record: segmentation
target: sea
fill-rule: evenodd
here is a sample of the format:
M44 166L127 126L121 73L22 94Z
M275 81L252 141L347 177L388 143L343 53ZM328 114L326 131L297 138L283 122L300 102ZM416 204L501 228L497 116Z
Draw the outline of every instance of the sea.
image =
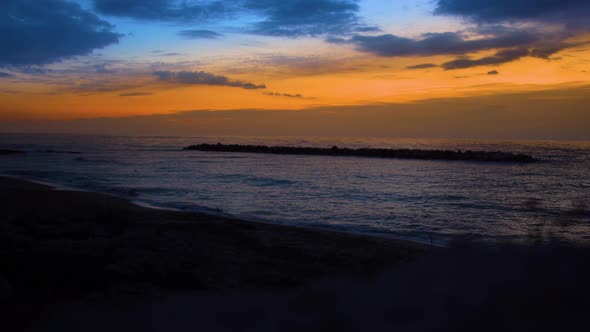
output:
M0 149L24 150L26 154L0 155L0 174L52 184L58 188L106 193L128 199L138 204L161 208L228 216L255 221L327 229L403 239L444 246L456 238L496 243L505 241L516 242L557 240L575 244L590 243L590 142L548 141L499 141L366 138L276 137L130 137L47 134L5 134L0 134ZM401 148L500 151L530 154L542 161L535 163L407 160L370 158L184 151L182 147L202 143L282 145L281 146Z

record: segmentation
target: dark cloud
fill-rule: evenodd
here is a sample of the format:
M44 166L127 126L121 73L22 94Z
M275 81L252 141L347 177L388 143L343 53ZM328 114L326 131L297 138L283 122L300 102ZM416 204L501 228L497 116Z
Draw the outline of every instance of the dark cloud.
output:
M531 44L539 40L539 36L529 32L521 30L510 30L496 31L495 34L480 38L472 39L465 35L457 32L433 33L428 33L424 34L418 39L405 38L390 34L386 34L374 36L368 36L356 35L349 39L330 39L329 41L335 43L353 43L359 50L381 56L421 56L462 54L492 49L514 47Z
M549 48L543 49L544 48L537 49L519 48L502 50L491 56L484 57L479 59L472 59L468 57L462 57L445 63L441 66L446 70L461 69L479 66L494 65L498 65L518 60L524 57L534 57L546 59L554 53L564 48L565 46L560 47Z
M573 26L580 24L590 27L590 20L587 19L590 15L590 2L587 0L497 0L493 1L485 0L437 0L435 13L443 15L455 15L469 18L479 22L526 21L561 22Z
M359 9L358 0L293 0L289 1L271 0L247 0L225 1L207 0L196 2L173 0L93 0L95 9L102 14L145 20L169 21L184 23L200 23L209 21L247 16L258 18L258 21L241 31L245 32L264 35L293 37L308 36L315 36L327 34L344 34L358 32L376 31L376 28L363 24L358 14ZM193 34L188 32L180 35L189 38L204 38L202 33Z
M13 75L9 73L4 72L0 72L0 78L6 78L13 77Z
M299 37L300 36L316 36L326 34L333 34L337 35L358 32L378 31L377 27L365 26L358 15L359 7L357 0L298 0L288 1L266 0L245 0L245 7L261 14L267 18L263 21L256 23L252 32L265 35Z
M208 30L183 30L176 33L180 36L189 39L214 39L218 38L223 37L223 34Z
M526 56L547 59L552 55L566 48L575 46L579 44L565 41L570 34L563 31L543 32L536 29L523 30L502 25L495 25L485 24L460 32L426 33L415 39L388 34L370 36L364 35L355 35L350 38L331 38L326 41L333 43L355 45L358 50L384 57L454 55L461 56L457 59L446 63L442 67L448 70L462 68L485 65L497 65L519 59ZM482 58L473 60L466 54L494 50L496 54ZM407 67L407 69L431 68L429 63L426 68L421 65Z
M548 59L553 54L563 49L575 45L565 42L570 38L590 31L590 1L586 0L498 0L494 1L482 0L437 0L436 4L435 13L441 15L451 15L465 18L477 24L480 30L492 27L496 29L500 27L526 23L529 30L537 34L540 40L532 45L520 45L529 48L529 56ZM501 60L498 56L477 60L484 63L489 61L496 62ZM548 32L547 26L553 27L553 32Z
M112 31L113 26L98 17L94 14L83 9L78 4L62 0L1 0L0 5L0 46L2 50L0 54L0 67L9 66L43 65L72 57L90 54L93 50L102 48L118 42L122 36Z
M486 74L491 75L499 75L499 71L495 70L491 70L493 71L490 71Z
M300 94L279 93L273 92L267 92L266 95L273 96L281 97L296 98L302 98L304 97Z
M121 17L128 17L141 20L180 21L187 21L185 22L223 18L235 11L235 6L229 4L225 1L203 1L196 3L192 3L184 1L168 0L93 0L95 10L102 14Z
M124 97L133 97L144 96L153 95L153 93L151 92L130 92L132 93L127 93L119 94L119 96Z
M262 84L258 85L253 83L240 81L231 81L227 76L216 75L202 71L182 71L178 72L166 71L156 71L152 74L157 77L161 81L183 84L198 85L212 85L219 86L238 87L246 89L266 89L266 85Z
M445 70L461 69L479 66L492 65L497 65L517 60L523 57L531 55L528 49L513 49L511 50L505 50L497 53L492 56L485 57L478 59L472 59L467 57L463 57L455 60L444 63L442 66Z
M438 65L431 63L423 63L425 64L420 64L409 66L408 66L405 68L411 70L418 69L422 69L433 68L438 67Z
M453 15L465 18L475 24L473 28L459 32L427 33L417 38L400 37L392 34L370 35L356 34L349 38L335 37L326 38L328 42L340 44L352 44L360 51L386 57L412 56L456 55L460 57L443 65L446 70L485 65L496 65L517 60L523 57L534 57L548 59L552 55L566 48L578 45L569 39L590 30L590 0L500 0L496 1L482 0L436 0L435 5L435 13L441 15ZM495 55L474 59L466 56L467 54L491 50L496 51ZM419 69L424 67L419 65L407 67L409 69ZM548 30L547 23L551 26Z

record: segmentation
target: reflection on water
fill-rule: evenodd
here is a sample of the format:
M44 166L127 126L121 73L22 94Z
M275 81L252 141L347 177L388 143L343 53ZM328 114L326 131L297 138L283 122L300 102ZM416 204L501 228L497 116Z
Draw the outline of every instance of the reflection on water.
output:
M468 235L474 238L493 239L526 239L539 229L556 237L573 241L590 241L590 217L588 211L590 196L590 142L512 142L449 140L292 138L212 137L179 138L169 137L105 137L97 136L0 134L0 148L26 150L27 155L1 156L0 172L85 189L110 193L157 206L228 214L251 219L281 223L325 227L360 232L378 233L429 241L431 237L442 241L456 235ZM400 160L343 157L269 155L181 151L183 147L194 143L226 143L329 147L334 145L353 148L365 147L505 151L525 153L544 160L540 164L505 164L447 161Z

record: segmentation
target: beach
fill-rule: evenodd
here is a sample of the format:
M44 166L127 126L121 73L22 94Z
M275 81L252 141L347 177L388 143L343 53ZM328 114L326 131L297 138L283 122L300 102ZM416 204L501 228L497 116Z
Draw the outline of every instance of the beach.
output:
M173 290L209 291L214 290L260 288L264 289L298 287L310 281L333 276L367 276L410 261L430 250L427 246L405 241L253 222L208 215L151 209L135 205L121 198L90 192L56 190L44 185L5 177L0 179L0 197L2 215L1 232L3 270L1 276L5 295L27 300L21 306L12 304L9 309L17 312L9 317L28 320L34 303L38 303L40 312L45 306L60 302L96 297L122 296L136 294L147 296Z
M585 263L590 257L586 247L531 242L527 245L497 244L493 246L458 242L443 248L386 238L248 221L212 215L155 209L138 206L124 199L99 193L53 189L49 186L12 178L0 177L0 196L2 219L0 226L0 307L2 331L195 331L321 331L327 328L348 331L380 331L401 330L426 331L496 331L508 328L544 331L575 330L585 322L584 313L590 302L589 269Z
M590 27L590 0L434 1L320 0L265 1L171 0L0 0L0 231L0 332L391 332L587 331L590 302Z

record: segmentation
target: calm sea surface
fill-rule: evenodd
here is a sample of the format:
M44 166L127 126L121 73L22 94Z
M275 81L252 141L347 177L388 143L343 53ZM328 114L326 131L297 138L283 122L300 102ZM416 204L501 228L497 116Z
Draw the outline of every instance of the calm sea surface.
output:
M0 134L0 149L16 149L28 151L25 155L0 156L0 174L47 182L79 189L110 193L154 206L229 215L260 221L337 229L361 233L373 233L429 242L443 243L453 237L462 236L485 240L523 240L538 234L551 235L570 242L590 242L590 142L467 141L463 140L368 139L218 137L118 137L63 135ZM219 142L226 143L329 147L334 146L357 148L361 147L496 150L526 153L543 160L539 163L528 164L380 159L348 157L300 156L182 151L182 147L193 144Z

